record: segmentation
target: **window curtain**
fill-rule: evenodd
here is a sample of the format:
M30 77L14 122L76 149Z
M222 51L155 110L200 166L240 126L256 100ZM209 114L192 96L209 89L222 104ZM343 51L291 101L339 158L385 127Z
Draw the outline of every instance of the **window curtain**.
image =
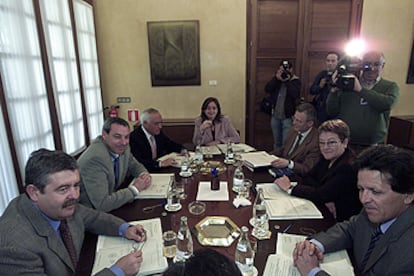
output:
M72 154L77 152L85 146L85 136L79 82L72 28L70 17L68 0L41 0L40 5L42 17L43 28L45 33L49 64L51 69L51 75L59 120L60 129L62 134L63 151Z
M84 97L85 101L88 125L90 139L93 139L100 134L103 124L103 107L101 94L100 79L98 64L97 51L95 35L95 30L93 12L93 7L81 0L76 0L74 3L74 7L78 44L82 77L82 82L84 90Z

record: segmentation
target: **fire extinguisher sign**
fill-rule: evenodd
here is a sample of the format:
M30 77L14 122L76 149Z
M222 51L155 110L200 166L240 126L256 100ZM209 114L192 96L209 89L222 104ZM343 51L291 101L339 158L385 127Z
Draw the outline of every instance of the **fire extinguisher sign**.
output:
M139 110L135 109L128 109L127 111L127 115L128 121L133 122L135 122L139 120Z

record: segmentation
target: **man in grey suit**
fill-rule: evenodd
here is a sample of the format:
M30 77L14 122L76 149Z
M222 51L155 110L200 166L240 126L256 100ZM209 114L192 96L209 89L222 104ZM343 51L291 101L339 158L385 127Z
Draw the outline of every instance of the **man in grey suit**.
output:
M104 124L102 130L102 135L98 136L81 156L78 161L81 177L81 193L80 202L89 207L104 211L110 211L120 207L125 204L132 201L138 196L139 192L149 187L151 183L151 177L144 166L135 159L131 154L129 144L130 130L128 122L121 118L108 118ZM134 181L126 188L119 188L128 175L134 177Z
M79 185L80 179L79 170L75 159L62 151L53 151L41 149L32 153L26 165L25 174L25 193L12 200L0 219L0 275L75 275L77 263L84 238L85 230L98 234L114 236L120 236L138 241L146 240L145 231L141 225L133 226L112 215L77 204L80 192ZM117 261L111 268L107 268L99 272L98 275L135 275L139 270L142 260L142 251L128 254Z
M414 275L414 258L411 258L414 238L414 154L391 145L381 145L371 147L361 153L356 162L356 166L358 170L358 185L360 201L363 205L363 209L360 214L354 216L348 221L337 224L325 232L318 233L302 243L298 243L293 253L294 261L302 275L330 275L326 272L319 269L319 262L323 259L323 254L340 250L352 248L356 266L355 270L361 275Z

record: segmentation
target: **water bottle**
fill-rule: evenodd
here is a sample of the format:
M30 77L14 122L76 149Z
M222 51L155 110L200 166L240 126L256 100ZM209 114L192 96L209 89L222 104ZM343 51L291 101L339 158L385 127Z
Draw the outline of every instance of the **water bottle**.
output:
M197 164L201 164L203 161L203 154L201 148L202 147L198 144L195 149L195 155L194 157Z
M227 143L226 154L225 158L227 163L235 162L234 161L234 155L232 143L230 140Z
M233 181L233 191L238 193L240 189L244 184L244 175L243 171L242 164L239 164L236 168L234 172Z
M241 231L241 235L237 244L236 248L235 257L235 261L239 269L242 273L244 275L253 275L253 272L254 252L252 249L249 238L248 237L248 229L246 226L242 226Z
M187 173L189 166L189 161L188 154L187 150L183 150L183 158L181 164L181 172L183 173Z
M172 212L174 212L180 210L182 207L180 200L179 194L177 193L177 189L176 185L175 176L171 176L170 180L170 184L169 189L167 195L167 204L165 207L166 210Z
M253 207L253 225L254 227L252 232L255 237L259 238L264 238L268 234L269 228L268 217L263 191L260 187L258 191Z
M180 222L180 226L177 234L176 245L176 254L173 261L176 263L177 262L184 262L189 258L190 258L193 253L193 243L191 233L187 223L187 217L185 216L181 216Z

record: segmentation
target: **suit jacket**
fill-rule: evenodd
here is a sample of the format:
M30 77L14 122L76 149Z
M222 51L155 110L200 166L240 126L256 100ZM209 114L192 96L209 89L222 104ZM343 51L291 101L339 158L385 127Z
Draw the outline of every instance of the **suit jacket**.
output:
M289 81L283 83L286 85L287 92L286 90L286 96L284 104L285 118L289 118L293 116L300 97L301 81L295 76ZM272 98L274 105L276 105L278 99L281 86L283 82L279 80L275 76L265 85L265 92L270 94Z
M130 151L129 146L119 158L120 166L119 178L118 183L115 183L115 178L113 164L108 148L103 141L101 136L95 139L84 153L79 157L78 162L81 178L81 182L80 186L81 190L80 202L86 206L105 211L110 211L117 208L134 199L134 194L127 188L117 190L117 187L124 181L127 176L137 177L142 173L147 171L144 166L133 157Z
M240 143L240 137L237 131L231 123L228 117L223 116L220 122L214 125L215 129L215 133L214 138L210 128L203 131L201 131L200 127L203 122L201 117L198 117L195 121L195 125L193 137L193 143L196 145L204 145L218 139L221 143L227 143L228 138L234 143Z
M274 151L277 156L288 159L294 161L294 166L293 171L297 174L302 176L311 170L320 159L319 136L317 130L313 127L310 132L305 138L301 144L289 155L288 154L289 150L292 146L296 138L297 133L292 126L281 148Z
M359 200L359 196L357 186L357 172L352 168L352 163L355 157L353 153L347 148L342 155L329 167L330 161L323 158L313 167L309 173L305 175L300 184L294 187L292 191L292 195L308 199L317 204L323 204L329 202L334 202L336 209L337 221L342 221L349 218L354 215L358 214L361 210L361 204Z
M158 161L152 159L152 153L151 146L141 126L140 126L130 133L130 142L131 152L135 158L145 166L147 170L151 172L155 172L159 170L159 166ZM157 158L172 152L179 152L183 149L182 145L177 144L171 140L162 132L158 135L154 136L156 144L157 150Z
M75 275L75 271L66 248L62 240L58 234L25 194L23 194L11 201L0 220L0 275L60 275L64 276L69 275ZM67 219L68 225L71 232L74 245L78 259L83 243L85 229L96 234L101 234L113 236L118 236L119 227L124 221L114 216L85 207L79 204L73 216ZM105 269L96 275L114 275L109 269Z
M414 205L411 205L408 209L401 214L378 241L369 258L366 267L361 271L361 264L370 242L372 230L378 225L372 224L364 211L347 221L337 224L326 231L317 234L312 237L319 241L324 245L326 253L333 252L344 249L350 249L352 248L357 268L361 273L361 275L396 275L400 276L407 275L414 275L414 258L412 258L412 247L414 239Z

